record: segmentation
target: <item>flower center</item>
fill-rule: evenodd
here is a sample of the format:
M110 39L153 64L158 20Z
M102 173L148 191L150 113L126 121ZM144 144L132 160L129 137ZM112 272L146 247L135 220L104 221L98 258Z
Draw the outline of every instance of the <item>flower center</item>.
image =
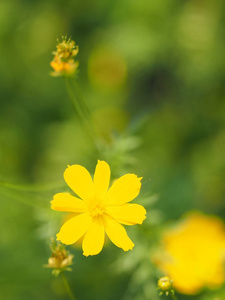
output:
M104 213L104 208L102 204L97 204L90 207L90 213L92 217L96 217L100 215L103 215Z

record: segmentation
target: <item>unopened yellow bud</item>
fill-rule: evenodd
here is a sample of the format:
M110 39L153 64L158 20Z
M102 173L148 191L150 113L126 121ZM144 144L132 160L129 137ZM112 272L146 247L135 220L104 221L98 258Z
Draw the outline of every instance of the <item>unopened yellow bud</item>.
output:
M172 287L173 283L173 281L167 276L163 277L158 280L158 289L159 289L162 291L158 294L160 295L165 294L167 296L169 295L175 299L174 296L174 291Z
M158 280L158 284L159 290L160 288L163 292L171 290L173 282L169 277L166 276L161 278Z

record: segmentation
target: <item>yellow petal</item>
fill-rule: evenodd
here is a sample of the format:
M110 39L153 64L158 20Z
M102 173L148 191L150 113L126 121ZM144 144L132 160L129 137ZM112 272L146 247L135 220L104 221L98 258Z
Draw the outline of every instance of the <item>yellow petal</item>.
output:
M57 240L59 240L63 243L67 245L73 244L74 243L84 235L87 231L92 219L89 213L84 213L69 220L61 227L60 231L57 235Z
M103 200L103 199L105 196L109 186L110 178L110 168L108 164L104 161L101 161L99 159L95 170L94 179L94 184L96 193L96 197L97 195L98 199Z
M108 191L106 195L106 198L104 202L108 205L118 205L123 204L129 202L135 198L139 193L141 185L141 182L140 182L142 178L138 178L135 174L126 174L115 181L111 187Z
M87 232L84 237L82 245L83 251L83 255L87 256L91 255L95 255L99 253L102 250L104 243L105 234L104 229L103 222L101 217L95 217L97 218L93 218L93 220Z
M53 199L51 202L51 207L52 209L57 211L74 212L85 212L87 211L87 207L85 202L73 196L68 193L56 193L58 194L54 195Z
M131 250L132 249L134 245L133 243L128 236L124 227L108 215L103 215L103 221L106 233L110 239L117 247L121 248L125 251Z
M140 205L136 204L125 204L123 205L111 206L107 206L105 210L106 212L107 213L120 223L127 225L142 224L143 220L146 219L146 211L144 207Z
M71 165L73 166L68 166L64 173L64 178L69 187L82 199L85 200L93 196L94 187L92 179L90 173L83 166L77 165Z

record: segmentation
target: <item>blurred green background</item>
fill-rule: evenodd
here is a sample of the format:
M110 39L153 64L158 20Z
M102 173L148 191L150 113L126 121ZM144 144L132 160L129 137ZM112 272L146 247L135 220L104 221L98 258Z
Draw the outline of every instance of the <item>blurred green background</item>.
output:
M1 58L0 77L0 182L20 184L17 188L0 186L0 268L0 299L9 300L46 299L67 299L61 279L52 277L50 270L41 267L47 263L50 252L48 245L50 237L57 233L60 227L59 214L51 211L49 203L55 193L64 190L63 172L68 164L82 164L93 173L97 159L106 159L115 177L130 171L144 177L139 203L146 205L146 200L149 196L148 218L141 228L131 228L129 232L136 245L132 253L124 253L109 243L98 256L85 258L80 250L70 248L75 257L73 271L67 275L78 300L109 299L159 299L156 284L158 273L150 264L150 248L156 244L158 230L167 222L178 218L188 210L200 210L206 213L213 213L225 218L225 195L225 98L224 21L225 5L223 1L197 0L105 1L101 0L67 1L58 0L50 1L1 0L0 5L0 54ZM104 145L105 153L98 155L87 141L70 103L63 79L50 77L52 53L61 35L71 36L79 46L80 51L77 57L80 64L77 78L82 94L91 108L96 122L100 125L99 136ZM179 295L179 299L224 299L225 290L204 292L196 296ZM35 188L29 192L24 185L35 183Z

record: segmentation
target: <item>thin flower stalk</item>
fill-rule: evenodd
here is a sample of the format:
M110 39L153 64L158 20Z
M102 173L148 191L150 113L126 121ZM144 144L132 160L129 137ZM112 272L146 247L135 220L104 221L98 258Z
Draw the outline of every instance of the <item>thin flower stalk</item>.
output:
M0 181L0 187L8 188L13 190L29 192L44 192L53 190L57 188L62 188L65 186L60 183L62 182L54 182L47 184L20 184L9 182L4 181Z
M171 299L174 300L178 300L176 296L175 295L170 293Z
M76 112L81 123L82 123L87 135L89 139L99 153L99 151L98 146L96 142L97 139L93 124L91 122L91 116L87 109L88 108L84 109L84 105L82 105L83 102L78 95L78 93L74 93L74 89L72 88L71 83L68 78L65 78L65 82L68 94L71 101L73 108L74 106L75 112Z
M73 86L73 89L77 99L78 99L78 103L79 102L86 117L90 120L92 119L92 115L91 111L88 106L81 92L78 82L76 80L72 79L71 82ZM69 79L70 78L66 79L69 80Z
M76 300L76 299L72 291L72 289L71 289L67 279L64 273L65 272L61 272L61 277L63 281L64 285L70 300Z
M32 194L32 195L26 192L28 191L25 191L25 195L21 190L19 194L18 191L14 191L13 189L9 189L8 187L3 187L2 185L1 189L1 193L6 196L6 197L21 203L34 208L41 209L47 209L47 207L45 203L45 199L43 196L43 198L39 196Z

